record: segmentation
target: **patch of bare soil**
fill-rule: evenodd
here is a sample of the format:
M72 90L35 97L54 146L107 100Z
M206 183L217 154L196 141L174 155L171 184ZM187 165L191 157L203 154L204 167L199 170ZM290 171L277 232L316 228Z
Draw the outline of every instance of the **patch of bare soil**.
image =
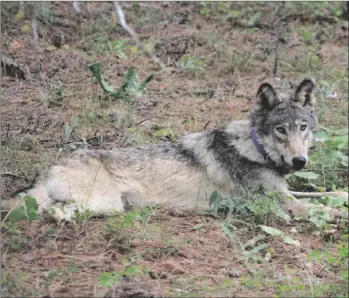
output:
M1 53L2 57L1 100L1 199L32 186L38 173L53 163L63 154L82 146L105 149L168 141L184 133L213 128L234 119L245 119L254 99L258 84L270 78L281 85L316 75L322 80L331 82L331 87L339 96L330 104L342 108L347 106L348 93L345 81L348 63L347 52L348 25L339 15L334 22L329 7L316 17L290 7L284 13L277 3L242 3L216 4L153 2L122 3L127 20L140 37L169 68L165 72L134 48L134 42L120 25L112 2L80 2L82 13L76 15L70 2L44 2L36 4L39 39L35 44L29 31L32 7L26 7L23 18L18 15L19 3L1 3ZM254 261L247 266L242 245L256 236L259 228L245 219L236 225L233 241L224 233L220 221L208 216L192 215L172 216L159 211L146 224L135 222L127 229L104 219L85 221L74 226L58 226L45 220L29 223L22 221L17 229L2 231L2 293L6 296L39 296L62 297L103 296L107 297L174 296L266 296L299 293L279 290L278 286L295 277L308 287L323 283L336 284L338 278L318 264L314 268L304 259L310 249L323 247L323 240L306 227L293 238L300 241L301 247L290 246L277 239L265 239L271 246L269 262ZM126 100L115 100L103 92L87 67L92 62L102 62L104 78L116 89L121 85L124 73L134 64L141 79L155 73L143 97ZM346 125L343 119L326 114L323 118L328 125ZM159 127L168 129L171 133L159 136L153 134ZM111 42L125 40L125 47L115 48ZM277 77L273 77L275 58L279 54ZM292 228L277 222L278 226L288 232ZM185 56L189 57L190 64L182 64Z

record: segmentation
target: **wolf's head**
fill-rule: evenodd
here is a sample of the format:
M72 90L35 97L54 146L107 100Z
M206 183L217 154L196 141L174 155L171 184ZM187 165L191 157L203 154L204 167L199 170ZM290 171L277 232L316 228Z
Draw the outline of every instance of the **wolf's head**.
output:
M302 169L306 164L308 160L308 151L311 144L312 136L312 131L315 127L317 122L316 117L313 112L313 108L315 101L313 97L313 93L315 86L311 79L305 78L299 85L291 95L287 96L280 94L268 83L263 83L259 88L257 94L257 101L255 106L249 114L250 125L255 128L257 137L268 155L278 166L282 166L289 169L298 170Z

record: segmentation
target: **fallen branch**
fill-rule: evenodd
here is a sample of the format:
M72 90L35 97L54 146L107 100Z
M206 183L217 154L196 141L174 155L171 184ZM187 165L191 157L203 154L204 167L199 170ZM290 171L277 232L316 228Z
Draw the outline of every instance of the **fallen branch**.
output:
M129 33L135 42L137 47L143 52L164 70L166 67L164 63L155 55L150 51L145 48L142 44L134 31L130 28L126 22L125 17L123 11L121 7L117 1L112 1L117 11L119 18L121 26Z
M276 36L275 47L274 51L275 53L274 65L273 72L274 77L276 77L278 68L279 58L280 60L279 50L279 46L281 37L283 32L283 27L284 23L285 22L281 21L281 25L280 23ZM285 3L283 0L282 5L281 18L282 20L285 18L284 14L285 8Z
M13 177L13 178L25 180L25 181L30 182L25 176L20 176L20 175L9 172L4 172L0 174L0 176L4 176Z
M348 193L346 192L339 192L341 191L335 192L296 192L290 191L290 194L298 198L320 198L328 195L333 196L348 197Z

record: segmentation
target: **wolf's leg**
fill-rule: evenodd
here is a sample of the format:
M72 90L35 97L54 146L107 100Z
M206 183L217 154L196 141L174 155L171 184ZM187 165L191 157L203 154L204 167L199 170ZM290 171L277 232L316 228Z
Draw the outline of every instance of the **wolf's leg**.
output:
M58 221L65 220L71 220L72 215L74 215L75 210L89 210L97 214L111 214L113 210L123 212L124 208L121 197L122 194L116 183L113 183L112 178L100 164L87 164L80 163L76 166L72 165L66 166L56 166L51 169L49 177L45 182L45 186L49 194L55 201L70 204L59 208L54 208L53 215Z
M299 216L303 217L306 219L310 218L309 217L310 211L312 209L318 209L318 210L323 212L329 214L329 218L328 221L330 222L334 222L339 218L348 218L348 214L347 212L343 212L337 209L324 206L320 206L313 204L300 201L290 194L289 194L284 196L286 197L282 200L281 205L282 209L287 212L295 216Z
M78 212L82 212L87 210L92 212L97 215L112 215L113 211L123 212L124 208L121 197L121 193L114 188L110 188L108 191L103 193L98 191L94 191L90 194L88 198L83 196L79 193L74 193L73 189L71 193L72 203L65 204L59 207L53 206L50 211L50 214L59 222L63 220L68 221L72 221L76 211Z
M113 211L124 212L124 207L122 203L121 196L116 190L111 189L103 194L94 192L87 198L80 194L74 193L74 189L71 193L72 203L63 203L54 204L52 207L48 208L49 213L59 222L63 220L71 222L76 212L82 212L87 210L92 212L97 215L111 215Z
M340 217L348 218L348 213L341 211L337 209L324 206L321 206L309 203L303 202L295 198L292 194L288 189L284 179L280 177L276 177L267 173L263 172L263 174L259 177L263 187L271 191L276 191L277 193L281 193L282 197L281 204L281 208L287 213L289 213L295 216L300 216L308 219L309 217L310 210L316 208L328 214L329 214L329 222L333 222ZM299 193L296 192L297 198Z

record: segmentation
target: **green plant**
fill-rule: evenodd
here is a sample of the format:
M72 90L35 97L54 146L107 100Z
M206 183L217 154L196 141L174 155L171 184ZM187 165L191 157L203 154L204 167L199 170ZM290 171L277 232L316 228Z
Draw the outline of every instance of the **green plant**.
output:
M37 18L42 22L45 24L52 25L56 24L59 20L60 19L59 17L54 10L48 7L46 7L42 5L39 5L36 9L35 6L31 5L33 7L28 6L29 2L26 6L30 9L33 10L37 9Z
M101 36L95 39L93 47L96 52L108 52L112 54L115 54L118 58L123 59L127 59L127 54L126 56L125 51L131 47L126 44L127 40L123 39L117 40L112 41L108 40L108 36L104 35Z
M200 2L200 7L199 12L201 15L208 16L211 12L211 10L210 5L211 1L206 1L208 2Z
M300 246L300 242L296 240L295 240L288 236L282 231L276 228L260 225L261 229L266 233L274 237L279 237L286 243L291 245Z
M150 218L153 210L148 207L143 207L145 208L138 209L124 213L120 214L116 213L116 215L117 216L108 218L106 222L105 229L106 234L116 235L119 236L122 230L130 228L135 222L139 222L143 224L147 224Z
M86 209L85 209L81 211L76 211L72 218L73 218L74 221L79 222L85 222L89 219L94 216L96 216L96 213L90 210Z
M101 63L94 63L89 66L92 73L105 92L112 95L116 99L120 99L127 100L131 96L141 97L143 94L145 88L148 83L153 80L153 73L144 80L140 82L135 67L133 66L124 74L124 78L122 83L116 93L113 88L109 86L103 78L102 79Z
M335 244L335 249L330 252L326 250L311 250L307 256L307 261L310 262L315 263L322 267L325 272L329 272L336 277L339 281L336 285L326 284L316 290L315 297L323 296L324 291L326 293L331 292L338 297L348 297L349 284L348 273L349 268L348 267L349 256L348 249L348 233L344 233L341 237L337 244Z
M13 223L11 222L7 222L9 223L3 223L2 228L2 230L8 232L9 236L8 247L10 252L19 252L24 250L25 246L26 240L22 235L18 227L18 223L17 222Z
M248 202L246 207L256 215L258 220L263 223L267 217L271 216L276 216L286 221L290 221L291 219L289 215L283 211L280 205L280 199L292 199L290 198L282 198L279 193L271 192L267 192L260 190L253 194L253 196Z
M122 259L122 265L124 266L124 270L117 271L113 272L104 272L100 275L98 276L98 280L100 285L106 287L110 286L119 282L123 279L132 277L137 276L141 276L146 274L149 272L149 268L146 266L132 265L128 259L124 259L123 261Z
M123 59L127 59L127 57L125 53L123 52L129 48L129 46L125 45L126 40L122 39L118 41L109 41L107 45L110 52L116 54L119 58Z
M184 69L188 69L194 71L198 71L203 70L204 61L198 58L186 55L180 61L176 63L177 67Z
M243 195L243 200L239 197L227 198L223 197L215 190L211 195L209 204L213 212L213 214L217 214L218 210L228 210L226 218L230 218L233 213L243 215L247 213L248 211L253 213L256 217L255 216L255 220L263 223L267 217L272 216L270 215L276 216L287 221L291 220L290 216L283 211L280 206L280 195L274 192L266 192L262 189L256 189Z
M171 141L175 141L177 139L178 135L170 128L161 127L157 129L152 129L156 131L152 132L152 136L158 138L162 138L166 137L170 139Z
M305 29L301 29L300 31L299 29L299 33L305 43L311 44L311 43L313 39L313 34L312 32Z
M24 202L25 203L20 206L16 207L8 213L5 219L3 220L7 219L13 224L23 220L27 220L31 221L40 219L39 215L38 214L38 205L35 198L24 193L20 193L21 198Z
M318 72L323 71L323 64L321 59L316 48L311 45L306 45L306 51L300 53L295 57L292 56L292 60L288 60L288 57L284 57L284 59L280 61L280 66L285 69L288 73L300 74L298 73L312 73L318 71ZM306 36L309 37L309 35Z
M126 99L130 96L132 96L141 97L147 84L153 80L153 74L152 74L142 81L139 81L138 75L134 66L132 66L127 72L124 76L124 79L122 84L117 91L115 97L117 98Z
M79 122L78 118L73 118L70 122L70 123L65 124L64 129L64 140L65 142L69 141L72 136L73 131L78 127Z

